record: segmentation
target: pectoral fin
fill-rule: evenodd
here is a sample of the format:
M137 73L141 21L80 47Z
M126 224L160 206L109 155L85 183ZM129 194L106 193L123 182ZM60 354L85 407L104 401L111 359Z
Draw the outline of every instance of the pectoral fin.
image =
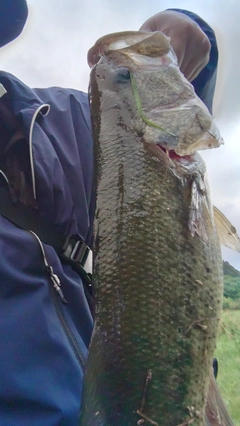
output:
M236 229L225 216L218 208L214 206L213 208L214 210L214 217L216 226L221 244L235 251L240 252L240 239L237 233Z
M196 234L202 238L206 243L208 240L208 231L212 228L214 223L211 203L209 197L209 193L208 184L205 173L204 174L195 176L191 188L191 200L189 212L189 220L188 224L191 235L193 236Z

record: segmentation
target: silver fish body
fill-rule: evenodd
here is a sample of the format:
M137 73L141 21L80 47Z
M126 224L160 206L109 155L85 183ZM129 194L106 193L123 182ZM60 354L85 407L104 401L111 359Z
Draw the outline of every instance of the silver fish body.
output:
M82 405L81 426L122 426L145 425L174 426L193 424L203 426L210 371L221 312L222 296L222 263L219 243L215 227L204 162L195 151L196 147L218 146L219 142L210 116L195 95L192 88L179 72L167 38L163 35L155 41L138 33L131 33L131 42L126 43L127 33L107 37L99 42L91 53L92 57L98 56L91 73L91 101L96 163L96 185L97 201L95 223L94 281L96 296L96 320L88 359ZM165 46L158 57L153 44Z

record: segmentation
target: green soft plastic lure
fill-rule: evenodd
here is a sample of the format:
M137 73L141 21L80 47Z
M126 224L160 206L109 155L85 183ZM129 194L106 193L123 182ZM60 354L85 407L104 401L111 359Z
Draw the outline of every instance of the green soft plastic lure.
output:
M170 135L175 137L176 135L172 133L165 129L161 126L148 119L146 115L145 115L143 111L142 104L137 86L136 80L132 72L130 72L130 75L133 93L137 108L139 114L141 118L147 125L155 128L165 132L169 134Z

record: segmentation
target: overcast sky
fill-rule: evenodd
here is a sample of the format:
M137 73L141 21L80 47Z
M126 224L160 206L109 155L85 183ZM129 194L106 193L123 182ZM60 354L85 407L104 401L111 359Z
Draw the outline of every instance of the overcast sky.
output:
M174 7L187 9L197 13L211 25L215 31L217 36L220 54L219 68L213 115L226 144L220 148L206 152L202 155L206 161L212 193L213 202L229 219L237 229L240 235L240 90L239 78L240 74L240 33L239 29L240 15L240 4L239 0L124 0L28 0L29 8L29 18L22 34L18 39L1 49L1 69L11 72L31 87L64 86L87 91L89 71L86 60L87 51L101 35L113 32L128 30L137 30L144 21L152 15L164 9ZM223 249L223 258L228 261L236 268L240 270L240 254L227 249Z

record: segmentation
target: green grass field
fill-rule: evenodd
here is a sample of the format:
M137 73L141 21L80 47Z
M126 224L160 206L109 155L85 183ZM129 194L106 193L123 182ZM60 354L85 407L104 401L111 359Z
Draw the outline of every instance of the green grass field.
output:
M219 372L217 382L222 396L231 417L235 425L236 426L240 426L240 310L225 310L223 313L222 322L215 355L219 363Z

